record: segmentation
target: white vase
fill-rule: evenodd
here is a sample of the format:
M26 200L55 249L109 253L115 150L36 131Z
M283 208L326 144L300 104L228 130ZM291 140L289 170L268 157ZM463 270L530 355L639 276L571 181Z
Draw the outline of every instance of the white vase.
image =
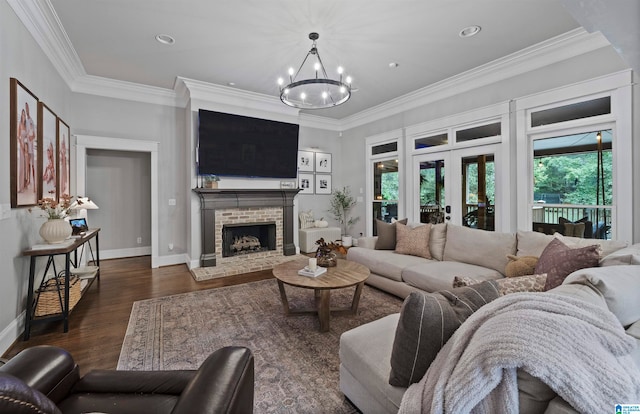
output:
M342 245L345 247L351 247L352 245L352 236L342 236Z
M71 225L63 219L49 219L42 225L39 231L40 236L47 242L51 244L60 243L67 239L71 235L72 231Z

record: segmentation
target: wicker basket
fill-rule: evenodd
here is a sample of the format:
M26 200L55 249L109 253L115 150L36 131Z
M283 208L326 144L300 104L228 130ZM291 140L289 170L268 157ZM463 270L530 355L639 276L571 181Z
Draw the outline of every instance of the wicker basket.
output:
M43 286L37 290L37 294L35 316L44 316L54 314L62 313L62 304L64 303L65 285L63 275L47 280ZM69 280L69 310L73 309L81 297L81 284L77 276L72 276Z

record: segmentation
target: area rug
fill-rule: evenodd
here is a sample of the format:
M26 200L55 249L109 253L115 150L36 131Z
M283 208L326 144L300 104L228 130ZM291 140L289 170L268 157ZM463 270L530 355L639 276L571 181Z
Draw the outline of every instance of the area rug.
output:
M118 364L118 370L163 370L196 369L210 353L223 346L232 345L246 346L252 350L255 360L255 413L352 413L357 412L339 390L339 337L343 332L400 310L402 300L368 286L364 286L357 315L332 315L329 332L319 333L319 321L315 315L294 316L288 317L284 315L276 280L272 279L228 287L201 291L135 302L133 306ZM286 286L291 308L309 308L313 302L313 290ZM345 307L350 305L354 288L332 290L331 307Z

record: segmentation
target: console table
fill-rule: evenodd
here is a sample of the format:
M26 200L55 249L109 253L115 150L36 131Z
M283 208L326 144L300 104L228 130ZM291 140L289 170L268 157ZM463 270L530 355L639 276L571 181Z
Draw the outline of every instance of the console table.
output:
M68 324L69 314L71 310L69 305L70 279L73 269L77 269L79 265L78 254L78 249L81 248L83 256L85 243L89 248L92 260L96 267L95 274L92 273L81 295L87 291L95 279L99 279L100 274L99 265L99 234L100 228L94 228L64 244L58 246L54 244L35 246L22 252L22 256L30 256L29 281L24 339L29 340L31 326L37 322L60 320L64 320L64 332L68 332ZM62 308L60 313L38 317L35 316L36 306L36 299L34 301L36 261L37 257L48 257L47 263L44 272L44 277L52 266L54 273L54 277L62 276L64 280L64 288L58 287ZM64 270L58 274L54 258L60 255L64 255ZM95 256L90 243L92 239L95 243ZM45 282L43 276L42 288Z

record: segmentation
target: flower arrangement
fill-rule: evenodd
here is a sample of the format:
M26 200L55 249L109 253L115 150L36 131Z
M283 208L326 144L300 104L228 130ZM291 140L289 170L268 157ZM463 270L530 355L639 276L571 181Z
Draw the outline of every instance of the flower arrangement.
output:
M41 209L45 213L41 216L49 219L62 219L68 216L68 211L71 204L71 198L68 194L64 194L60 196L60 201L47 197L37 201L37 207Z

